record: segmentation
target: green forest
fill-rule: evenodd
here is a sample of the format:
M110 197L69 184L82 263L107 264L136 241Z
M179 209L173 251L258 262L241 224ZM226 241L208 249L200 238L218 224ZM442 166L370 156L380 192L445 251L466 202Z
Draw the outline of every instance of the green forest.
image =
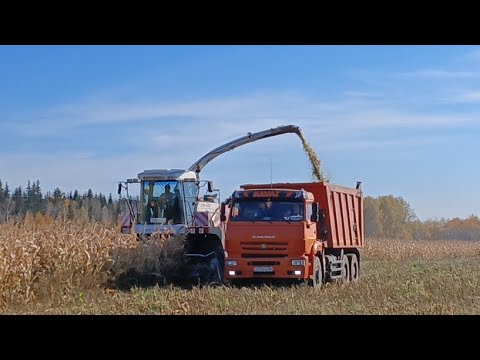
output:
M96 221L111 225L115 224L119 216L126 208L124 201L117 200L113 200L112 194L106 195L94 193L90 188L86 193L81 194L76 190L67 194L57 187L53 192L42 192L39 180L36 181L28 181L25 188L20 187L16 188L12 191L9 187L7 183L3 184L0 180L0 223L8 221L19 221L29 215L39 218L44 217L50 217L55 219L87 221Z
M112 194L106 195L99 193L94 193L90 188L86 193L80 194L77 190L67 193L58 188L44 193L41 188L39 180L33 181L28 181L25 188L19 187L12 190L0 180L0 223L23 220L26 216L35 216L39 219L47 218L82 221L95 221L110 225L116 224L121 213L127 210L123 200L113 200ZM401 197L390 195L376 197L366 196L364 202L365 236L369 238L413 240L480 240L480 218L473 214L466 218L419 220L409 203Z

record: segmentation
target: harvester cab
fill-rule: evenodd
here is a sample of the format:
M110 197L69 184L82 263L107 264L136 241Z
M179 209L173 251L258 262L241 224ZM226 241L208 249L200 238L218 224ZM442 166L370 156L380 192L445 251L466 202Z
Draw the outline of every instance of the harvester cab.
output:
M184 239L183 251L186 261L185 268L190 269L187 278L199 278L203 281L208 281L214 278L220 279L222 275L221 261L223 263L223 236L220 219L220 189L214 189L212 181L198 180L196 173L190 170L172 169L159 169L155 170L146 170L138 174L138 178L119 183L119 195L124 188L127 194L126 200L130 211L125 215L122 224L122 233L134 232L140 241L155 233L168 237L179 236ZM139 184L139 197L133 199L129 194L129 188L133 184Z
M197 181L197 175L193 171L177 169L158 169L156 170L146 170L138 174L138 179L129 179L125 182L119 182L119 195L123 187L127 192L127 202L130 212L130 224L124 224L121 232L128 233L133 230L137 235L150 235L155 232L173 234L185 234L198 223L196 215L198 209L207 212L209 221L201 224L208 226L213 220L213 214L219 206L219 190L212 187L208 181ZM132 199L128 192L129 184L140 184L139 197ZM200 197L202 187L211 192Z
M138 174L137 178L118 182L118 193L121 197L122 189L126 191L125 199L130 213L123 214L121 229L123 233L135 232L140 239L155 233L184 237L184 253L189 265L189 277L210 281L223 281L224 256L224 230L220 217L221 198L219 189L214 189L212 181L200 180L200 173L204 166L218 156L243 145L262 139L287 133L301 134L300 129L293 125L286 125L255 133L249 133L212 150L190 166L187 170L179 169L164 169L146 170ZM139 195L135 198L128 193L130 184L140 184Z

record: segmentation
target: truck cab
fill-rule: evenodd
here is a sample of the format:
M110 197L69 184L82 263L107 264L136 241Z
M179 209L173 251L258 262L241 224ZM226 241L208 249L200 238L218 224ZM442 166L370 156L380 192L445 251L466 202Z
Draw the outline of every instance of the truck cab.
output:
M323 283L335 280L347 282L358 280L360 273L360 251L364 244L363 195L358 182L355 189L322 182L304 183L254 184L242 185L240 190L235 191L228 203L222 206L221 219L225 221L225 279L233 282L237 279L296 279L306 281L315 287L320 287Z
M303 190L277 189L253 189L234 191L231 200L225 243L225 249L228 255L225 261L225 279L262 278L308 279L310 275L310 254L322 246L317 235L317 205L312 194Z

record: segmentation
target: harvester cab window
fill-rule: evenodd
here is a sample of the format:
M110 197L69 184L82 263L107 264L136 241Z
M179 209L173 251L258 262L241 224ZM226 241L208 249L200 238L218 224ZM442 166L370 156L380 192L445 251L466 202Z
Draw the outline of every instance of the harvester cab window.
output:
M158 218L158 205L156 201L152 198L148 201L147 207L145 213L145 221L147 224L151 224L155 221L154 219Z
M197 187L196 182L192 181L184 181L183 184L185 197L184 201L185 211L185 216L187 224L193 224L194 220L195 205L197 200Z
M141 219L144 219L144 223L151 224L169 224L182 223L183 219L182 204L182 193L178 181L151 181L145 180L143 186L143 194L142 198L143 202L143 212Z
M159 188L163 187L163 192L158 196L159 202L159 206L160 212L162 217L166 218L166 221L173 220L173 211L175 200L175 196L172 190L172 186L168 183L163 186L160 184Z

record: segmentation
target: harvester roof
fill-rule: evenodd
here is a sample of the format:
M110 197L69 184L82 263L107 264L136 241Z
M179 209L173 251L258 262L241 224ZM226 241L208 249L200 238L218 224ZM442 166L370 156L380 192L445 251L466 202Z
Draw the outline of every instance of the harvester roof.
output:
M145 170L137 175L140 180L152 180L150 179L159 180L196 180L197 178L196 173L192 171L181 169L154 169L150 170Z

